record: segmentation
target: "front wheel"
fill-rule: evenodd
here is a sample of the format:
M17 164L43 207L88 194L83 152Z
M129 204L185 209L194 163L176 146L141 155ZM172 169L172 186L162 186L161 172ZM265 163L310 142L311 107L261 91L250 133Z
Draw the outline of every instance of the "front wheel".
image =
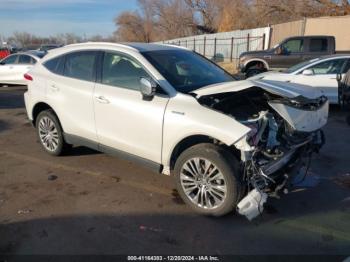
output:
M200 213L207 215L218 216L224 215L232 211L235 207L239 198L242 186L238 174L238 163L233 156L221 147L211 144L200 144L189 148L181 154L176 163L174 171L176 178L176 182L179 193L185 202L195 210Z

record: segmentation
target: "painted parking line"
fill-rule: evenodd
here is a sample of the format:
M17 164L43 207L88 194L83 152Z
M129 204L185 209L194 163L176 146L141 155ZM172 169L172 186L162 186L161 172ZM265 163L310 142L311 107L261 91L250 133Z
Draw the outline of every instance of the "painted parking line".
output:
M14 152L4 151L0 151L0 154L20 160L47 167L54 169L59 169L70 172L77 173L86 174L91 176L102 177L107 178L111 180L115 180L115 177L107 175L102 172L98 172L92 171L85 169L68 166L63 164L59 164L47 161L37 158L22 154ZM167 196L171 196L173 192L169 189L165 189L161 188L151 185L137 182L133 181L128 181L122 178L119 183L130 187L138 189Z

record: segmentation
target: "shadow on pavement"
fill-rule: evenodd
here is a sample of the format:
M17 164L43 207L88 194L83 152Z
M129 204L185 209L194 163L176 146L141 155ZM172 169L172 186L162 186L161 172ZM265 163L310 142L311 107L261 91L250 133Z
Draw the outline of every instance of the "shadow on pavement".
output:
M0 109L9 109L24 108L24 102L23 91L2 91L0 88Z
M0 119L0 132L2 132L10 128L10 125L5 121Z
M141 214L135 215L117 214L111 215L88 214L84 215L35 219L20 222L0 224L0 254L57 254L61 255L72 254L147 254L151 255L180 254L210 254L214 255L237 254L264 255L279 254L347 254L350 250L346 244L333 243L331 238L323 238L316 232L311 233L306 230L291 230L287 235L280 224L270 225L265 228L254 223L250 223L240 217L227 217L219 219L185 215L177 215Z
M65 157L77 156L90 155L95 155L102 154L101 152L82 146L76 146L72 148L66 153Z

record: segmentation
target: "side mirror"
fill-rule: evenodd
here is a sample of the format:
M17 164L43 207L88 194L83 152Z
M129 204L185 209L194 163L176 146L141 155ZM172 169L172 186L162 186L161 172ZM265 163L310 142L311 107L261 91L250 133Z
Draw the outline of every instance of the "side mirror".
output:
M275 54L279 55L283 55L287 54L286 50L281 46L278 46L275 50Z
M339 82L341 82L342 78L342 74L337 74L336 76L336 80Z
M302 74L306 76L310 76L315 74L314 73L312 69L307 69L303 71Z
M140 86L141 86L140 90L142 95L144 99L152 99L155 94L157 85L153 80L142 77L140 79Z
M282 50L280 46L279 46L275 49L274 53L277 55L280 55L282 52Z
M5 65L5 62L0 62L0 65Z

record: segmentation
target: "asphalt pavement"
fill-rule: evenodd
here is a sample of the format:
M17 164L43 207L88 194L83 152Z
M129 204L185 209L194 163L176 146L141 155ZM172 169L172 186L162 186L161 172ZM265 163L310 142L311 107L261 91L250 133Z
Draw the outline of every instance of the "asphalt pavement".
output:
M221 218L213 218L197 215L179 198L173 182L173 178L155 173L137 164L81 147L74 147L69 155L61 157L52 157L43 152L36 137L35 130L27 120L23 100L24 87L0 87L0 254L58 254L62 255L83 254L157 254L205 254L220 255L231 254L242 255L321 254L328 255L335 254L350 255L350 127L345 122L345 114L335 107L331 108L329 122L325 128L326 142L319 155L314 155L310 170L310 175L304 187L278 199L269 199L263 215L250 222L244 217L233 213Z

